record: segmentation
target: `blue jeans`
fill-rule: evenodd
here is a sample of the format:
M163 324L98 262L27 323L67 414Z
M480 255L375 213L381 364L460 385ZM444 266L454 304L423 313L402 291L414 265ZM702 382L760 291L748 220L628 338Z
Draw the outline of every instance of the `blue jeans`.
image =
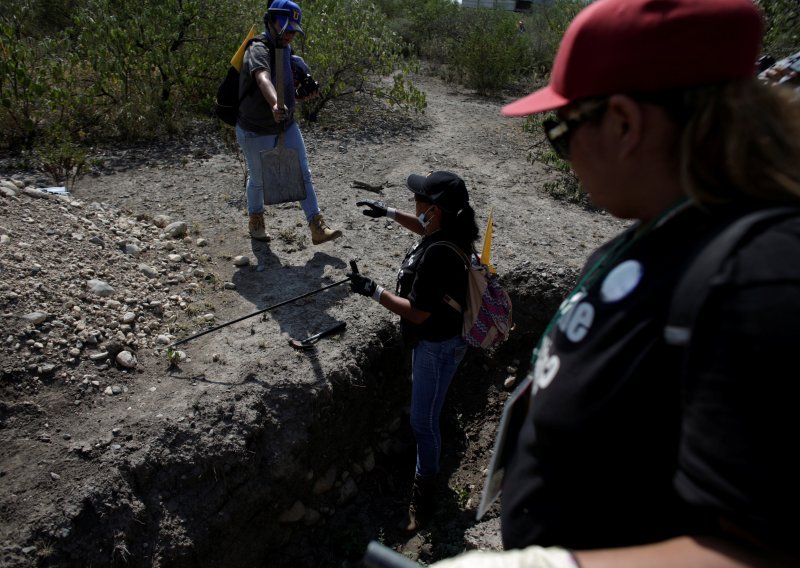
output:
M236 129L236 138L244 154L248 171L246 187L248 214L260 213L264 211L264 193L260 153L265 150L276 148L278 135L262 135L243 129L237 124ZM308 222L320 212L314 187L312 181L304 141L297 122L292 122L284 134L284 144L286 148L292 148L297 151L307 194L307 198L300 203Z
M459 336L441 342L421 341L414 347L412 354L412 383L411 426L415 436L417 447L416 477L424 478L433 476L438 473L441 449L440 417L447 391L458 367L466 352L467 347L465 341Z

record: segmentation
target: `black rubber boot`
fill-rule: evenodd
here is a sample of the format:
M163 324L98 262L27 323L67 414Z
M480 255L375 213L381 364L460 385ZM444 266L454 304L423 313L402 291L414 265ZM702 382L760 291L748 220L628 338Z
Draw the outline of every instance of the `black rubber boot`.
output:
M406 515L399 524L399 528L405 532L411 533L416 532L426 524L428 523L436 508L435 481L436 477L424 478L415 477L411 498Z

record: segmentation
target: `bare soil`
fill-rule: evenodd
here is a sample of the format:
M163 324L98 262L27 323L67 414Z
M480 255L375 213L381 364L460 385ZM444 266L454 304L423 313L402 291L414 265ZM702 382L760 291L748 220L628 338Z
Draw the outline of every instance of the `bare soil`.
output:
M497 546L496 504L481 526L474 519L500 413L512 381L525 375L531 348L589 252L624 226L604 213L552 200L540 188L549 175L526 158L535 138L522 132L522 120L501 117L500 107L511 98L486 98L428 75L415 80L429 98L425 115L410 116L363 101L343 101L317 123L302 123L320 205L329 224L345 233L338 241L314 247L298 203L270 207L266 216L271 243L251 242L246 229L243 164L231 147L231 133L205 122L184 138L156 145L95 149L96 167L64 196L41 193L50 180L13 168L7 158L0 174L0 460L0 566L356 566L370 540L378 540L426 564L473 546ZM469 353L449 394L443 417L444 449L439 513L424 531L409 537L395 528L407 501L415 449L408 425L409 354L400 344L396 317L341 284L274 309L266 308L344 280L350 261L388 288L414 236L386 219L370 220L354 204L361 199L379 199L399 208L410 208L406 176L440 169L455 171L465 179L481 225L494 212L492 260L513 298L517 325L511 340L493 354ZM346 330L300 351L288 340L304 338L342 321ZM261 310L259 314L168 349L169 344ZM104 281L113 291L97 290L90 281ZM377 187L377 191L353 187L356 180Z

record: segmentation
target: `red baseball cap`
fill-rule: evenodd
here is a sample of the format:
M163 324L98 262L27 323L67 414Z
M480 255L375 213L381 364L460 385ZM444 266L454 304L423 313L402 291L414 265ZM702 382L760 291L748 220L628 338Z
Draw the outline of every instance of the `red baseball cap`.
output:
M502 113L507 116L520 116L556 109L581 99L621 93L641 93L697 86L753 77L762 39L762 17L752 0L598 0L582 10L570 24L563 37L554 61L549 85L503 107Z

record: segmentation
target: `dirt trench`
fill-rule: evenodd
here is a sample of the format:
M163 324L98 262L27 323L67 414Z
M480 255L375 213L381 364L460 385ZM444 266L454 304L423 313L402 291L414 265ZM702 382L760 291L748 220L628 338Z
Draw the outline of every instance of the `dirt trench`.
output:
M416 546L410 537L395 530L413 471L413 445L403 408L409 396L407 353L401 345L394 325L385 325L372 341L360 346L354 356L356 367L334 371L326 377L327 388L268 385L259 396L229 410L214 408L212 417L199 412L191 428L167 427L151 445L162 449L119 467L107 482L84 495L68 533L41 534L39 539L50 542L51 551L41 566L329 566L356 565L370 540L376 539L427 562L456 552L464 546L463 532L472 526L496 425L507 391L503 385L511 366L524 375L524 358L575 275L542 267L507 275L504 280L514 300L517 331L495 354L469 353L448 398L443 435L450 441L444 459L447 478L440 491L442 509L420 538L434 542L436 546ZM222 445L206 434L210 430L225 432Z
M134 146L97 151L102 165L73 189L70 200L0 192L0 301L3 330L0 358L0 566L340 566L357 561L372 538L427 563L460 552L474 516L509 377L522 378L535 340L572 283L587 253L623 226L606 215L552 200L539 189L549 175L526 159L531 142L519 123L501 117L499 108L508 98L485 98L427 75L418 81L429 97L425 116L410 117L387 109L367 109L368 120L303 125L323 215L345 233L342 239L315 248L296 203L267 209L267 227L274 237L269 244L252 243L246 235L241 166L220 132L206 126L195 135L158 146ZM408 427L408 353L400 344L395 316L341 286L189 342L179 366L170 367L159 333L174 340L342 279L351 259L380 284L391 286L403 256L415 239L385 219L367 219L354 204L361 199L379 199L403 209L408 205L407 175L438 169L455 171L465 179L482 230L491 209L495 223L492 260L513 298L517 330L492 359L477 351L467 356L445 406L442 506L429 529L411 538L394 528L407 498L413 469L413 442ZM348 323L344 333L320 341L310 353L293 350L285 339L306 337L339 321ZM135 351L137 366L127 369L99 357L116 342ZM153 225L160 215L186 223L189 234L178 240ZM108 299L86 292L88 279L107 279L117 291ZM3 167L0 175L43 188L49 180ZM26 323L20 318L37 310L50 314L43 323ZM381 187L376 193L353 187L354 180ZM142 263L156 269L153 279L141 276ZM132 325L119 322L129 311L137 317ZM354 116L352 106L332 116ZM246 266L233 263L238 256L250 257Z

